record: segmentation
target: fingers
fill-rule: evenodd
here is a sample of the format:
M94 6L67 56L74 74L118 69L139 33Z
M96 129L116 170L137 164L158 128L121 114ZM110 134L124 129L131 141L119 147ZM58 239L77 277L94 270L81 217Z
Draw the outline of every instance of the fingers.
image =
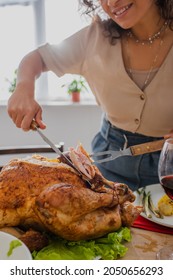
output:
M164 135L164 139L166 139L170 138L170 134L166 134L168 135Z
M16 127L20 128L25 131L29 131L31 128L31 123L34 118L41 129L45 129L46 127L46 126L42 120L42 110L41 106L38 103L34 101L35 102L30 103L30 106L28 103L28 106L25 104L22 109L16 108L10 109L9 114L9 115L16 126Z
M9 99L8 102L7 110L10 117L16 126L17 127L23 129L21 130L27 131L31 129L31 123L34 118L41 129L45 129L46 127L42 120L42 109L41 107L34 98L34 87L33 82L29 83L29 84L24 82L18 84L14 92Z
M17 128L21 128L21 125L24 118L24 115L16 115L15 119L14 116L12 119L15 124Z
M21 128L21 124L23 119L25 115L22 111L22 110L15 111L15 108L14 110L12 109L11 108L9 112L8 110L8 113L10 117L16 126L16 127Z
M39 128L44 129L46 128L46 124L42 121L42 109L41 111L39 110L37 114L35 116L35 120L39 127Z
M31 128L31 124L34 118L36 122L41 129L45 129L46 127L47 126L43 123L42 118L42 108L39 106L36 111L37 112L32 111L25 115L22 120L20 126L24 131L29 131Z
M29 116L25 116L22 121L21 124L20 128L24 131L29 131L31 129L31 125L33 118L34 117Z
M170 133L169 133L165 135L164 134L164 139L173 138L173 130L171 130Z

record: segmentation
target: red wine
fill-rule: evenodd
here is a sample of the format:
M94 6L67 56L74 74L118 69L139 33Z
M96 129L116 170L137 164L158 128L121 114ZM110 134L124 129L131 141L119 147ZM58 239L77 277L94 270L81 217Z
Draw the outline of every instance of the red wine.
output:
M161 179L161 184L163 187L165 191L165 192L172 201L173 199L173 175L166 175L168 176L163 176Z

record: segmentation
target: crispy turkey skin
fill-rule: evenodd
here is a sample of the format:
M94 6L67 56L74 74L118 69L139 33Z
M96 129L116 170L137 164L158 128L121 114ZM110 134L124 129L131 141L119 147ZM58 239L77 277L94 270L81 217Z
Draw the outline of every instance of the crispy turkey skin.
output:
M142 210L140 207L136 207L131 203L136 199L131 190L125 184L111 182L105 179L94 164L89 164L91 160L81 145L77 150L72 149L70 152L70 157L73 162L81 171L84 176L80 177L73 168L60 160L56 162L52 162L46 158L36 155L23 159L16 159L12 160L6 165L5 165L0 173L0 228L8 226L23 226L27 228L33 228L41 230L49 231L68 240L80 240L96 238L118 229L122 226L130 226ZM85 178L90 180L92 187L87 184ZM82 157L82 166L80 160L80 154Z

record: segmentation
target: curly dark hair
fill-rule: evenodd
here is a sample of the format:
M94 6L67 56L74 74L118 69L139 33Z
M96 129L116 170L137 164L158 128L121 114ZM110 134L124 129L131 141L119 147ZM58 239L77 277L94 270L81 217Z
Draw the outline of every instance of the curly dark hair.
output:
M125 30L122 28L115 22L110 18L109 19L103 20L102 24L103 24L105 36L109 37L111 43L113 44L115 39L120 38L123 33ZM169 22L169 26L172 31L173 31L173 0L155 0L155 4L159 7L161 17L162 17ZM83 12L83 14L85 14L91 16L98 14L99 15L101 11L100 7L99 0L78 0L80 8Z

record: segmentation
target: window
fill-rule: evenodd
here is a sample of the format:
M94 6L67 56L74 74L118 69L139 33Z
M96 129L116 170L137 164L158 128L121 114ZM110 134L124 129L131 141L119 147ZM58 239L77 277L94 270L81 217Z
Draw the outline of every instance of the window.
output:
M40 17L35 17L34 5L30 4L31 5L18 5L0 6L0 27L1 41L0 64L0 99L4 100L8 99L11 93L9 91L10 84L14 79L15 71L20 61L24 55L35 48L39 43L38 37L39 31L35 28L43 28L43 23L39 22L44 19ZM78 0L65 0L61 1L53 0L38 0L38 4L40 2L44 3L45 19L45 42L58 43L83 27L89 23L82 17L81 17L78 11ZM68 95L64 93L65 89L60 86L72 78L70 74L60 79L52 73L48 73L47 75L44 74L38 82L37 89L37 98L40 99L58 100L67 99ZM48 90L46 87L46 80L48 76ZM91 93L88 98L93 98ZM22 2L16 0L15 2Z
M0 55L0 99L7 99L9 96L8 88L10 86L6 79L13 80L15 70L17 67L22 57L28 52L34 48L35 39L33 15L33 11L32 6L23 6L14 5L10 6L0 7L0 34L1 38Z

